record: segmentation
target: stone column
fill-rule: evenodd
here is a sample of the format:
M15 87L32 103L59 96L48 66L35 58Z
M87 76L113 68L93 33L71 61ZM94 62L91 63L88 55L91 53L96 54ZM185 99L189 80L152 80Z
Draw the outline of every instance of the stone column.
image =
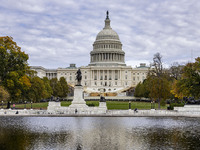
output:
M96 70L97 74L97 82L99 78L99 70Z

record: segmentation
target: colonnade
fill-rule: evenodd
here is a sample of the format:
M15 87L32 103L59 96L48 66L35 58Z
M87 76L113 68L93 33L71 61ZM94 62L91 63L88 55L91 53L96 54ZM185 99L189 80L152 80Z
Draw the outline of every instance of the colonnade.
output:
M46 76L48 79L57 78L57 73L46 73Z
M94 54L91 54L91 62L106 61L115 61L124 62L124 54L112 53L98 53Z
M121 71L119 70L91 70L91 74L92 80L119 80L121 76Z
M92 47L94 47L94 49L122 49L122 44L96 44Z

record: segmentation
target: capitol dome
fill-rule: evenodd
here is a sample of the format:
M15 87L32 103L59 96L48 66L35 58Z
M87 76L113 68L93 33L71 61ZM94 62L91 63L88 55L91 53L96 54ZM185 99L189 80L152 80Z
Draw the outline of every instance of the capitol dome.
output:
M107 40L105 39L112 40L110 39L115 40L120 40L118 34L113 30L112 30L111 26L110 28L105 28L101 31L99 32L96 38L96 41L101 40Z
M91 56L91 60L90 65L94 66L99 65L125 65L124 60L124 56L125 54L123 50L122 49L122 45L118 35L111 27L110 24L109 14L107 10L107 15L105 21L105 27L97 34L96 39L93 45L93 52L92 50L90 54Z

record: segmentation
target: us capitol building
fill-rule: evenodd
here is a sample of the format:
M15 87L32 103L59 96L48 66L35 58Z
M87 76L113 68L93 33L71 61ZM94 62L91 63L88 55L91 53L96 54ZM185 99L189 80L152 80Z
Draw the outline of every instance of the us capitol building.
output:
M79 67L82 73L82 79L81 83L84 87L84 91L91 95L95 93L99 93L102 89L108 93L115 93L115 95L125 95L127 90L133 89L138 83L143 81L147 77L148 68L145 63L141 63L139 67L133 68L125 64L125 53L122 49L122 44L117 33L111 28L109 16L107 11L107 15L105 21L105 27L97 34L95 42L93 44L93 49L90 53L90 64L87 66ZM70 64L70 66L66 68L50 69L46 69L40 66L31 66L31 69L37 72L37 76L42 77L40 78L46 77L50 79L55 78L60 79L60 77L64 77L69 85L73 87L76 83L76 73L78 69L75 64Z

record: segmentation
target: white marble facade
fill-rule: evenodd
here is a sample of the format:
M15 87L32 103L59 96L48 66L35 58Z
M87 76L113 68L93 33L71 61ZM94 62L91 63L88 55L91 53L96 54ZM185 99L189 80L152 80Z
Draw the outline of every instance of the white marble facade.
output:
M108 92L119 92L129 88L134 87L140 82L141 82L146 78L147 74L149 68L142 62L139 67L133 68L130 66L126 66L125 61L125 53L122 49L122 45L118 35L110 26L110 21L108 13L105 20L105 26L102 31L99 32L93 45L93 49L90 54L90 63L88 66L80 67L82 74L82 85L84 86L84 90L89 93L95 92L99 92L103 88ZM52 70L41 67L32 66L31 69L35 70L40 78L44 77L48 77L50 79L57 77L57 78L64 77L69 84L73 86L75 85L76 72L78 69L74 64L70 64L70 66L66 68L50 69Z

